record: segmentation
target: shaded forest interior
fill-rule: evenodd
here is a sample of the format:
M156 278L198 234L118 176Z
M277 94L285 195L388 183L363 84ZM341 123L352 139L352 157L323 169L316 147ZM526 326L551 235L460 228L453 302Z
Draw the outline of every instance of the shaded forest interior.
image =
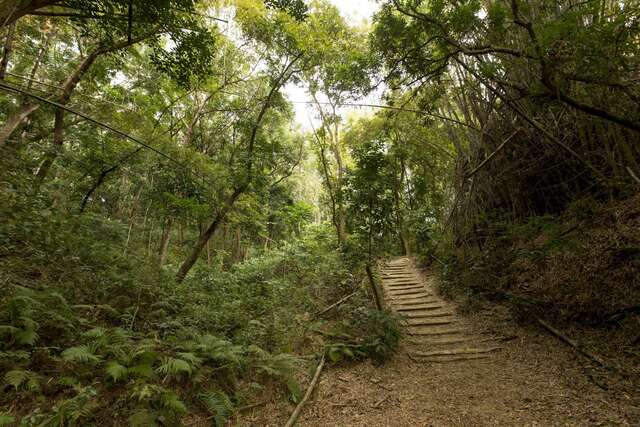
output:
M179 425L206 422L222 426L266 396L295 403L303 397L302 383L319 363L385 362L397 351L403 329L399 317L377 305L375 262L395 255L411 255L436 274L439 291L471 312L500 307L511 312L513 322L528 328L536 318L558 325L612 363L635 407L640 407L637 379L640 365L640 3L635 1L381 0L371 22L352 22L327 0L0 0L0 425ZM287 97L294 86L308 95L309 121L299 123L299 100Z

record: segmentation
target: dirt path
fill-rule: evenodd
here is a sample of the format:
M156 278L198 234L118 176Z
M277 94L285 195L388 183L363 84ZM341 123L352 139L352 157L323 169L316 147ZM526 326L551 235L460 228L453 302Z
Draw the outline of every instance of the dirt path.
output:
M408 315L408 335L403 349L393 360L378 368L370 363L331 369L322 377L314 400L305 411L299 422L300 426L541 426L635 425L629 409L629 397L604 391L588 380L583 371L586 361L541 331L505 328L501 323L479 317L465 317L456 312L455 306L445 302L435 293L430 278L422 276L408 259L396 259L381 271L386 300L393 307Z
M607 390L591 376L592 368L586 360L542 330L518 326L508 318L508 314L496 310L480 315L469 316L459 313L454 304L445 302L434 289L432 279L416 270L411 259L394 259L381 271L386 303L407 316L407 332L401 351L383 366L364 363L330 368L323 373L313 397L304 409L297 425L305 427L364 426L368 427L447 426L611 426L640 425L640 410L632 405L634 397L619 391ZM283 408L274 402L246 416L236 426L283 426L293 408Z

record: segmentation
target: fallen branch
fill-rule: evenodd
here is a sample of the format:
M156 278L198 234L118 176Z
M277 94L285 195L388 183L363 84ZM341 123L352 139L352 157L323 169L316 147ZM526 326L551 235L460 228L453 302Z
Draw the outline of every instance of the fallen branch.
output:
M626 167L626 169L632 178L639 184L640 184L640 179L634 172L630 167Z
M359 292L357 291L354 292L344 297L328 307L317 313L313 316L314 319L326 313L332 309L342 304L354 296Z
M291 416L285 425L285 427L293 427L300 415L304 405L311 395L318 381L321 372L325 364L325 356L324 353L316 370L313 378L303 398L299 403L295 409Z
M564 342L569 345L588 358L594 361L603 367L611 371L617 372L619 370L608 364L600 357L591 352L586 349L580 344L567 336L543 320L537 317L534 317L537 322L547 330Z

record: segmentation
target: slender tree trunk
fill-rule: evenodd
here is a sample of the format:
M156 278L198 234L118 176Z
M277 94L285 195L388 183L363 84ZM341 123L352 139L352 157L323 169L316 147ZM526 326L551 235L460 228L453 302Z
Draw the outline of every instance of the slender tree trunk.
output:
M0 63L0 79L4 81L7 71L8 65L13 48L13 44L15 35L15 24L13 24L9 27L4 45L2 59Z
M270 108L273 97L291 76L290 71L294 64L302 57L301 53L288 63L273 84L251 130L248 142L247 155L247 159L245 164L246 174L245 182L235 188L233 192L216 215L214 219L206 231L199 239L191 253L181 266L176 275L176 281L179 283L183 282L190 269L194 266L207 243L221 223L225 220L228 213L233 207L236 201L248 188L253 178L253 174L254 150L259 129L266 114Z
M7 119L6 123L0 131L0 146L4 145L10 136L20 125L20 124L34 112L39 109L40 105L30 104L24 104L20 110Z
M180 284L197 261L204 247L216 230L225 219L227 214L234 204L237 199L244 190L245 189L236 189L219 212L216 215L214 219L209 226L199 238L198 241L190 254L181 266L176 275L176 281Z
M38 184L41 184L47 176L62 147L64 138L64 110L58 109L55 113L54 131L53 140L53 150L45 154L45 157L37 173L37 178Z
M161 267L164 265L168 252L173 220L170 216L166 221L165 225L161 239L159 251L159 266Z
M64 82L62 86L62 93L55 101L62 105L66 105L71 97L80 80L84 77L90 68L100 56L120 50L135 44L153 35L158 30L152 30L151 32L130 41L123 42L108 46L102 46L97 48L82 60ZM20 124L39 108L39 106L29 106L22 109L7 120L7 124L0 132L0 146L4 144L6 140ZM63 140L64 134L64 112L62 111L60 115L56 115L56 122L55 126L60 126L59 131L59 141L54 141L54 146ZM44 162L45 168L37 174L41 178L45 178L51 165L46 165L55 161L55 155Z

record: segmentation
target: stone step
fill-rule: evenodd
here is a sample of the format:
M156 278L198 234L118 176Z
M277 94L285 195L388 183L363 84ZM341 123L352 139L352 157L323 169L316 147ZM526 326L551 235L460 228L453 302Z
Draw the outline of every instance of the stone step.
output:
M408 299L418 298L425 297L434 297L435 295L425 290L417 291L407 293L396 293L386 292L385 297L390 300L401 301Z
M430 293L422 286L418 287L409 289L387 289L387 291L390 295L394 296L405 295L414 295L419 294ZM429 294L432 295L434 294Z
M434 298L432 294L425 294L421 296L415 296L411 295L409 296L393 297L387 298L392 305L403 305L421 303L428 303L439 302L439 300Z
M458 362L482 360L488 359L492 356L489 354L475 354L471 355L449 356L434 356L428 357L416 356L412 354L412 357L422 362L431 363L443 363Z
M410 312L402 315L407 319L417 319L434 318L438 318L450 316L454 316L455 314L453 311L447 310L446 311L421 313L417 314Z
M473 348L458 347L458 348L443 350L438 350L422 352L420 351L411 353L413 356L422 357L445 356L472 355L489 353L497 351L501 349L500 347Z
M428 311L442 309L446 307L439 301L434 302L436 303L426 304L418 304L412 307L410 306L399 306L396 310L401 314L419 312L424 312Z
M478 340L473 336L462 333L458 334L441 335L429 336L418 336L407 340L412 344L425 346L422 348L432 348L436 346L453 346L463 344L467 344L469 345L483 342Z
M449 327L448 325L444 325L447 327L440 328L436 327L424 328L419 329L417 328L407 331L407 335L414 336L437 336L460 335L464 335L468 332L464 329L459 327Z
M417 285L403 285L397 286L391 285L389 286L385 286L386 289L390 291L408 291L414 289L427 289L424 285L420 284L415 284Z
M456 318L436 318L436 319L432 319L409 321L407 322L409 326L409 330L412 331L416 330L417 331L430 330L425 327L451 325L455 324L459 322Z

